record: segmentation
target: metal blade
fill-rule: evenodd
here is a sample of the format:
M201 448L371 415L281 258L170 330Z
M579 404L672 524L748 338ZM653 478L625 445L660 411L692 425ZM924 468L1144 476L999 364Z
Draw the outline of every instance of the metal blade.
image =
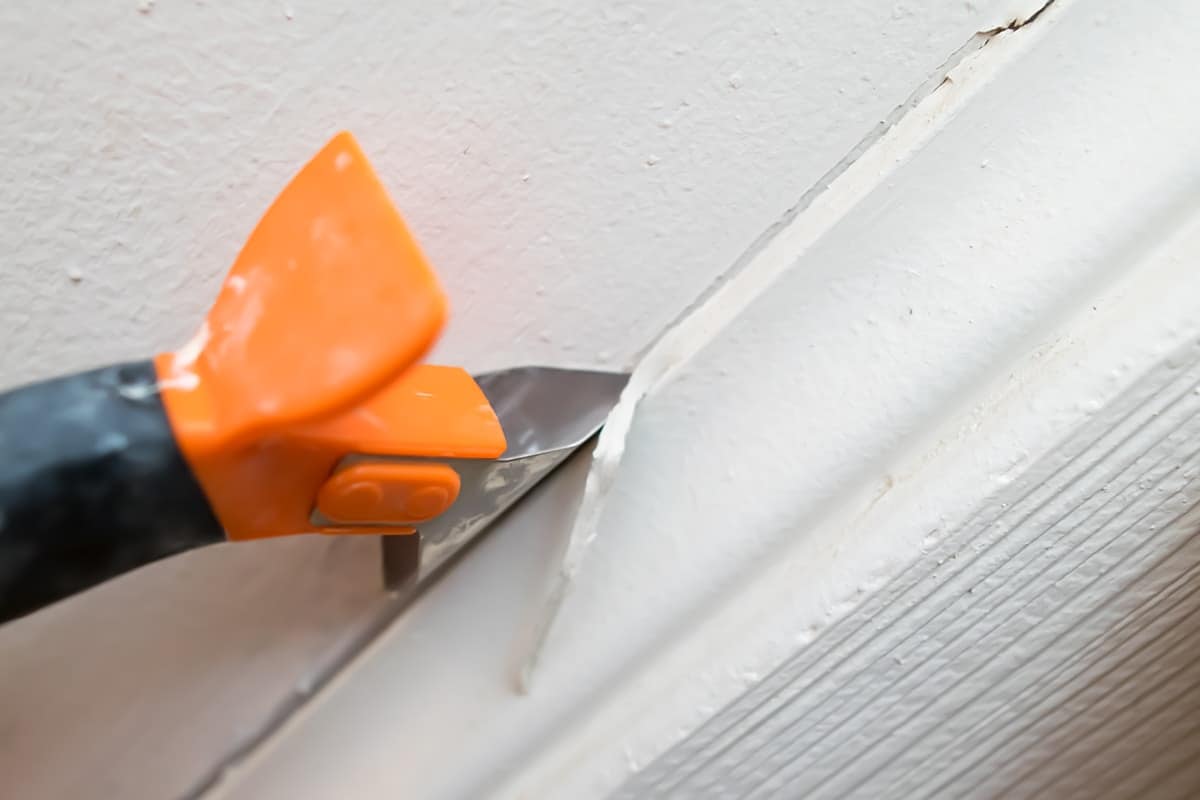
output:
M453 507L442 516L420 526L416 536L382 536L384 583L388 589L399 592L414 591L441 566L599 431L629 378L628 374L540 367L522 367L476 375L477 382L499 418L507 440L507 450L495 461L453 460L449 462L460 474L463 488Z

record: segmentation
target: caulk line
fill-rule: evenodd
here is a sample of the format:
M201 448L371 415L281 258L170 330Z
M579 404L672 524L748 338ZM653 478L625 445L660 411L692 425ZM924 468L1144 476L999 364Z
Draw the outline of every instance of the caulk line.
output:
M614 484L637 409L643 399L668 382L841 219L934 137L1018 51L1012 47L984 47L1014 41L1013 35L1041 16L1057 0L1049 0L1023 22L977 33L862 140L754 242L732 266L717 278L639 354L628 382L599 436L583 495L560 562L535 613L516 683L520 692L528 693L556 620L597 532L605 501Z

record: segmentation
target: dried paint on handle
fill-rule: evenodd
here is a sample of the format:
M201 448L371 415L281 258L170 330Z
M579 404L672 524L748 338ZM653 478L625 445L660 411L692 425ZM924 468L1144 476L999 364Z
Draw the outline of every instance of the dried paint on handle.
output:
M176 444L161 402L154 366L147 361L112 366L26 386L0 394L0 622L21 616L129 570L184 550L224 540L224 534Z

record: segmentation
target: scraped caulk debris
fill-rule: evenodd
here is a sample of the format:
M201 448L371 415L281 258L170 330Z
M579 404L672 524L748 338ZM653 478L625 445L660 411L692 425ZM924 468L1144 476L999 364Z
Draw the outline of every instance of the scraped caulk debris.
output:
M559 611L573 586L588 549L595 538L606 498L614 483L637 408L643 399L666 383L741 312L794 261L796 253L778 245L787 229L774 228L750 251L753 255L732 277L669 327L639 360L600 434L580 505L560 564L538 609L532 630L531 645L518 676L519 689L529 692L541 656Z

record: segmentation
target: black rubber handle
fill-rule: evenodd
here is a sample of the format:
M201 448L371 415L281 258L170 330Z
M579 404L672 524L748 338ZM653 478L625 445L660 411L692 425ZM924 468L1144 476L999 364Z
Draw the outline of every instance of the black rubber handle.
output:
M20 616L142 565L191 548L224 540L224 533L176 443L158 391L155 371L151 361L113 366L27 386L0 394L0 622Z

